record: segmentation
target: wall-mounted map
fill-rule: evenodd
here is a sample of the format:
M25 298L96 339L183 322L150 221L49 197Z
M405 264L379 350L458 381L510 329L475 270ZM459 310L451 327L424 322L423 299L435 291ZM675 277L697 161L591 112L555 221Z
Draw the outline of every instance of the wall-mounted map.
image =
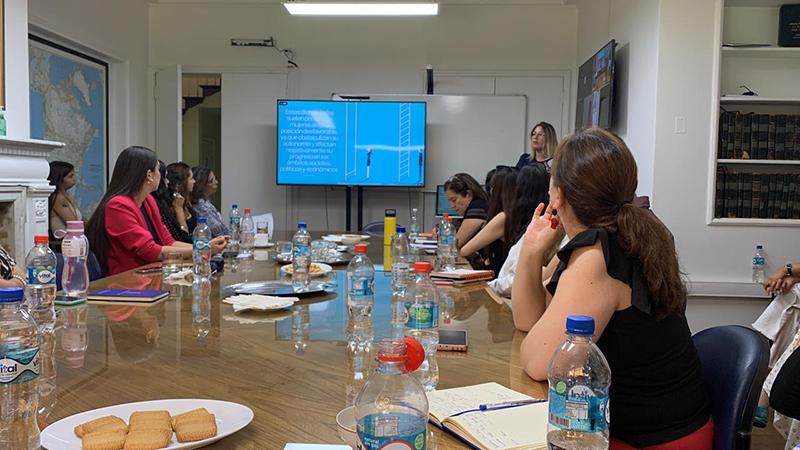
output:
M103 195L106 185L108 142L107 119L107 103L108 67L106 63L95 58L50 42L35 36L30 36L29 47L31 138L64 142L64 147L51 153L48 159L65 161L75 165L78 182L70 193L77 202L84 216L88 217L93 211Z

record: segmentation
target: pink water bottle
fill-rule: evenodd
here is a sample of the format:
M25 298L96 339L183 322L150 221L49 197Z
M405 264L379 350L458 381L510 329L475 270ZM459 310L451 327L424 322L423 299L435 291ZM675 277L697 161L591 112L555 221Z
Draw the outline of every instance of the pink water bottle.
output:
M62 276L62 286L65 293L68 297L86 298L89 281L88 265L87 263L89 248L88 240L84 233L83 221L67 221L67 229L66 234L62 241L62 252L64 260L64 264Z

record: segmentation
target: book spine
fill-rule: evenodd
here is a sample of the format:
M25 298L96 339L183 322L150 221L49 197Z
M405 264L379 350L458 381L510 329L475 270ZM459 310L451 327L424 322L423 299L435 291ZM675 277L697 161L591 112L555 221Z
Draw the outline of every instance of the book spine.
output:
M768 206L769 192L770 174L761 174L761 190L759 212L759 218L768 218Z
M796 160L800 160L800 116L795 115L794 117L795 125L794 136L793 151L793 155L792 159Z
M752 218L752 191L753 173L744 173L742 181L742 192L741 190L740 195L743 204L741 217L748 218Z
M729 112L722 112L720 116L718 138L717 159L726 159L729 121Z
M724 167L719 166L717 170L717 176L715 186L715 211L714 218L720 218L724 217L725 209L724 211L725 197L725 173L726 171Z
M798 175L794 174L789 175L789 180L787 207L787 219L793 219L794 211L796 207L796 194L795 196L796 190L797 176Z
M725 215L729 218L736 218L737 206L738 174L734 172L728 172L725 178L726 191L725 206Z
M777 191L777 174L769 174L769 192L768 203L767 218L777 218L776 215L775 203Z
M771 160L775 160L775 144L776 128L775 115L769 115L768 130L768 140L767 155L767 159Z
M796 124L796 120L794 115L787 115L786 118L787 119L786 124L785 151L786 159L793 159L794 148L795 134Z
M762 175L757 173L752 175L751 212L752 217L757 218L760 214L761 185L761 181Z
M785 159L786 126L786 115L782 114L776 116L776 124L775 151L776 159L781 160Z
M743 133L743 118L741 113L737 111L738 112L734 112L734 141L732 159L742 159Z
M767 159L768 147L769 125L769 115L763 114L759 114L759 142L758 146L759 150L757 159Z
M751 159L751 147L752 123L753 113L748 113L743 115L743 126L742 149L742 159Z
M796 174L794 176L795 183L794 184L795 188L793 197L794 201L794 206L792 212L792 219L800 219L800 175Z
M780 219L787 219L791 217L788 211L788 207L790 192L789 188L791 179L792 178L790 174L784 174L782 178L780 212Z
M745 217L743 210L744 205L743 190L745 175L745 173L738 173L738 180L736 186L736 216L734 217L740 218Z

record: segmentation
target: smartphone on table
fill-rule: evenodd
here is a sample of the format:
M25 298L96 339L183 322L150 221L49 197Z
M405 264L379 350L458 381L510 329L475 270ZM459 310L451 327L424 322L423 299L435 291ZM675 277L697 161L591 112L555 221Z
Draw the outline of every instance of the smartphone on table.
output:
M444 329L439 329L439 339L438 350L447 351L451 351L466 352L468 347L467 333L466 330Z

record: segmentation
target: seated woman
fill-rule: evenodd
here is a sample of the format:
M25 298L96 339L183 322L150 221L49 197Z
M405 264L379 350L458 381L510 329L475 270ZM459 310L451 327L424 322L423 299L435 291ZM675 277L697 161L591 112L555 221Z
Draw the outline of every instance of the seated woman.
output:
M531 153L523 153L515 166L519 169L526 165L537 161L544 163L549 171L551 167L556 148L558 145L558 140L555 129L552 125L546 122L540 122L533 127L530 134Z
M507 249L504 238L504 232L507 216L510 211L515 200L517 178L518 172L516 168L506 166L497 168L490 182L492 195L489 202L488 217L489 221L472 239L460 248L460 255L468 259L475 269L489 269L498 274L507 254Z
M216 193L219 187L219 183L214 173L211 169L204 167L194 167L192 170L195 180L194 188L192 192L192 197L193 207L197 216L207 218L207 223L214 237L231 234L220 213L209 200L209 197Z
M178 252L188 258L192 253L192 245L174 240L164 225L156 203L150 194L157 189L161 177L156 154L148 148L133 146L125 149L119 156L115 164L111 180L105 193L88 223L87 232L91 248L104 268L107 275L112 275L160 260L165 252ZM212 253L220 253L224 248L226 241L224 236L211 241Z
M184 221L184 226L180 225L175 211L183 211L185 201L184 197L175 191L166 176L162 176L157 190L151 194L156 201L161 217L163 223L174 240L187 243L192 243L192 238ZM164 162L159 159L159 172L166 173L166 166Z
M172 189L176 194L180 201L173 204L173 208L178 225L188 233L192 233L196 224L196 215L193 214L191 194L194 188L195 182L191 168L188 164L181 162L175 162L166 166L166 176Z
M80 210L75 202L67 192L70 189L76 185L76 177L74 166L68 162L58 161L52 161L50 164L50 171L48 177L49 183L57 189L49 195L49 222L51 242L61 239L55 237L54 233L61 235L66 229L66 221L73 221L82 220L82 216Z
M444 187L450 206L458 212L463 218L457 233L457 245L459 249L468 242L486 223L488 219L488 196L484 190L473 177L465 173L457 173L445 182Z
M25 288L27 285L27 281L26 274L18 267L13 259L1 245L0 248L0 288Z
M550 192L550 204L538 206L524 236L512 292L513 317L516 328L528 332L521 346L520 357L525 371L535 380L545 380L551 355L564 339L564 323L568 315L581 314L593 317L596 324L596 342L608 361L612 374L610 394L610 449L656 448L660 450L686 448L701 450L712 448L713 426L699 358L693 343L685 315L687 290L681 279L677 256L667 230L647 211L632 204L637 186L637 168L632 154L620 138L604 130L591 129L568 136L560 145L554 161ZM564 231L570 239L546 269L541 269L546 252L559 241Z

